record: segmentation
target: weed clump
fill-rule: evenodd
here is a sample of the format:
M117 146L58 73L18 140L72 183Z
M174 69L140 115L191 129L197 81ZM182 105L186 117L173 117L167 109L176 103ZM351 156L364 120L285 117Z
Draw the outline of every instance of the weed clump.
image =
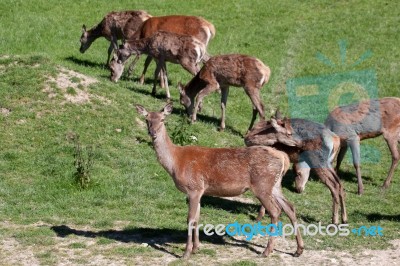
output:
M177 125L172 129L171 136L172 141L176 144L181 145L187 145L197 141L197 139L193 131L193 127L191 127L190 123L184 114L181 114Z
M89 145L90 146L82 146L78 134L73 133L68 137L73 141L74 145L74 159L75 173L73 174L75 183L82 189L87 189L91 182L91 171L93 167L94 161L94 151L93 146Z

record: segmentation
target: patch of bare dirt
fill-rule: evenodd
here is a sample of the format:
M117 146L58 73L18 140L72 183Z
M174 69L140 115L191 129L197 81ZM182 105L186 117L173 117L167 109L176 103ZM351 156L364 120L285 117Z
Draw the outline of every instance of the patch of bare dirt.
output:
M93 229L89 226L61 226L67 234L54 236L55 245L47 246L29 246L23 245L10 236L0 238L0 261L7 265L40 265L37 256L46 252L50 252L56 265L74 265L78 264L93 265L166 265L181 259L185 245L184 241L175 241L173 235L161 235L150 239L136 232L132 233L122 230L130 223L126 221L116 221L109 233ZM223 237L223 243L214 243L206 242L204 237L200 247L199 254L194 254L189 260L189 265L230 265L235 262L242 261L250 261L260 265L270 264L277 265L399 265L400 259L400 239L390 241L391 247L383 250L372 250L367 248L354 252L343 250L309 250L306 245L303 255L296 258L291 255L296 249L296 243L294 239L277 238L274 251L268 258L260 257L269 239L258 236L247 242L244 237ZM45 226L52 228L51 225L41 222L29 225L17 225L8 221L0 222L0 227L12 230L20 230ZM125 250L140 248L144 252L121 254L115 251L121 248ZM100 236L106 239L110 238L110 243L98 244ZM77 248L77 243L83 246Z
M68 103L81 104L90 103L92 99L96 99L105 104L111 104L110 100L106 98L89 92L87 87L99 81L91 77L82 74L75 71L60 67L59 70L60 71L57 77L48 77L48 83L43 90L43 92L47 93L49 98L53 98L57 96L60 92L66 100L62 104ZM51 87L51 83L56 85L57 89Z
M7 108L3 108L5 107L1 108L0 109L0 114L4 116L8 116L11 112L11 110Z
M12 238L1 239L3 240L0 243L0 261L6 265L28 265L26 266L35 265L39 265L39 262L31 249L21 245L16 239Z

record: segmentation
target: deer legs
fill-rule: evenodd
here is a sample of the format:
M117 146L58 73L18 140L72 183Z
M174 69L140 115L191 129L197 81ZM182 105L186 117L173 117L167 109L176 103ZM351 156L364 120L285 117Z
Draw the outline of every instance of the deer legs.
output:
M158 77L160 74L160 77L161 83L165 85L166 92L167 96L167 101L171 100L170 99L170 93L169 91L167 73L166 64L164 60L158 60L156 61L157 65L154 75L154 80L152 92L153 97L156 93L156 89ZM150 60L151 62L151 58L150 56ZM147 58L146 61L147 63Z
M109 47L108 50L108 55L107 60L105 65L106 65L107 68L110 61L111 55L112 54L114 50L114 46L113 42L111 42Z
M135 66L140 57L140 56L138 53L136 56L129 66L128 71L128 78L130 78L134 69Z
M387 143L391 153L392 157L392 163L387 177L385 181L384 180L383 188L386 189L388 188L391 182L394 172L394 171L398 165L400 157L399 154L398 148L397 146L399 142L399 134L400 132L395 132L395 134L384 134L384 137ZM400 130L396 130L399 131L400 131Z
M152 57L151 56L147 56L145 62L143 71L141 75L139 83L142 85L144 84L145 73L147 72L147 69L150 64L152 60Z
M347 142L350 149L352 153L353 164L355 168L356 172L357 179L358 183L358 193L359 195L363 194L363 186L361 174L360 163L361 160L360 155L360 138L357 136L350 138Z
M225 115L226 110L227 98L228 98L229 90L229 86L225 86L227 87L221 87L221 116L220 129L222 132L225 128L225 121L226 113Z
M263 206L267 211L271 218L271 224L277 225L280 214L282 209L287 215L291 221L294 228L297 222L295 210L292 204L283 197L283 195L273 195L275 196L267 195L262 196L258 196L258 198L261 202ZM297 249L294 255L296 257L300 256L304 249L304 244L299 230L297 230L296 237L297 245ZM267 247L265 249L262 255L267 256L272 252L274 247L274 243L276 239L276 236L271 236L268 241Z
M249 131L253 126L257 116L257 112L259 115L261 120L265 120L265 116L264 107L263 103L261 101L258 88L246 87L245 90L247 95L248 95L252 102L253 106L253 112L251 122L248 129Z
M199 246L199 235L198 224L200 213L200 200L202 195L201 193L197 193L192 195L188 195L189 199L189 209L187 223L188 221L188 236L185 251L183 258L187 259L192 253L196 252Z

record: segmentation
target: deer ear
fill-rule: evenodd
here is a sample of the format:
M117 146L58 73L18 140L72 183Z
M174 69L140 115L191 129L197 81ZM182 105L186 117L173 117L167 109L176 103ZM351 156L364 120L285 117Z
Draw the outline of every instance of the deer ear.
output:
M284 126L287 132L287 134L291 135L292 133L292 128L290 122L290 118L289 120L286 116L283 120Z
M179 81L178 83L178 87L180 94L184 94L184 88L183 84Z
M172 113L173 107L172 103L168 103L163 109L162 112L165 114L163 115L168 115Z
M278 108L275 113L275 119L281 120L282 119L282 115L280 111L279 112L279 108Z
M135 105L135 107L138 113L144 116L147 116L148 114L147 110L142 106L140 105Z
M286 134L287 132L286 128L283 127L279 125L276 119L272 118L271 119L271 124L278 133Z

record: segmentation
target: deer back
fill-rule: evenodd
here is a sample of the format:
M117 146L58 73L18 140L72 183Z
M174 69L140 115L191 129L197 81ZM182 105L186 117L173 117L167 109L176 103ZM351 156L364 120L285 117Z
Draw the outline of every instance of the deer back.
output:
M381 100L369 100L358 103L337 107L332 110L325 121L325 126L338 135L343 140L354 138L358 136L362 139L379 136L382 132L382 121L383 123L382 115L391 109L386 103L399 103L398 99L393 101L391 98L385 98ZM396 110L400 112L400 108Z
M270 73L270 69L266 66L257 58L245 55L237 54L232 54L228 55L223 55L211 57L205 64L202 69L199 77L206 80L214 79L221 85L243 86L249 84L258 83L256 87L260 87L269 80Z
M118 39L126 38L125 36L131 32L129 31L137 31L141 25L144 21L151 17L146 11L139 10L137 11L131 11L111 12L105 16L102 22L102 34L107 40L111 41L112 34L114 34L113 30L116 31L115 33ZM125 35L125 30L127 32Z
M196 38L207 46L209 41L214 37L215 33L215 28L211 23L200 17L192 16L185 16L173 15L175 16L170 16L154 17L150 18L143 23L133 38L137 38L137 39L149 37L158 31L165 31L174 33L182 35L189 35Z
M336 135L323 125L315 122L302 119L290 119L284 122L280 121L277 126L273 126L271 121L261 121L255 125L253 129L245 136L245 143L247 146L258 145L265 145L274 147L279 150L286 152L289 156L292 162L298 162L300 159L306 161L310 167L314 168L329 167L329 159L334 151L338 149L339 142Z

